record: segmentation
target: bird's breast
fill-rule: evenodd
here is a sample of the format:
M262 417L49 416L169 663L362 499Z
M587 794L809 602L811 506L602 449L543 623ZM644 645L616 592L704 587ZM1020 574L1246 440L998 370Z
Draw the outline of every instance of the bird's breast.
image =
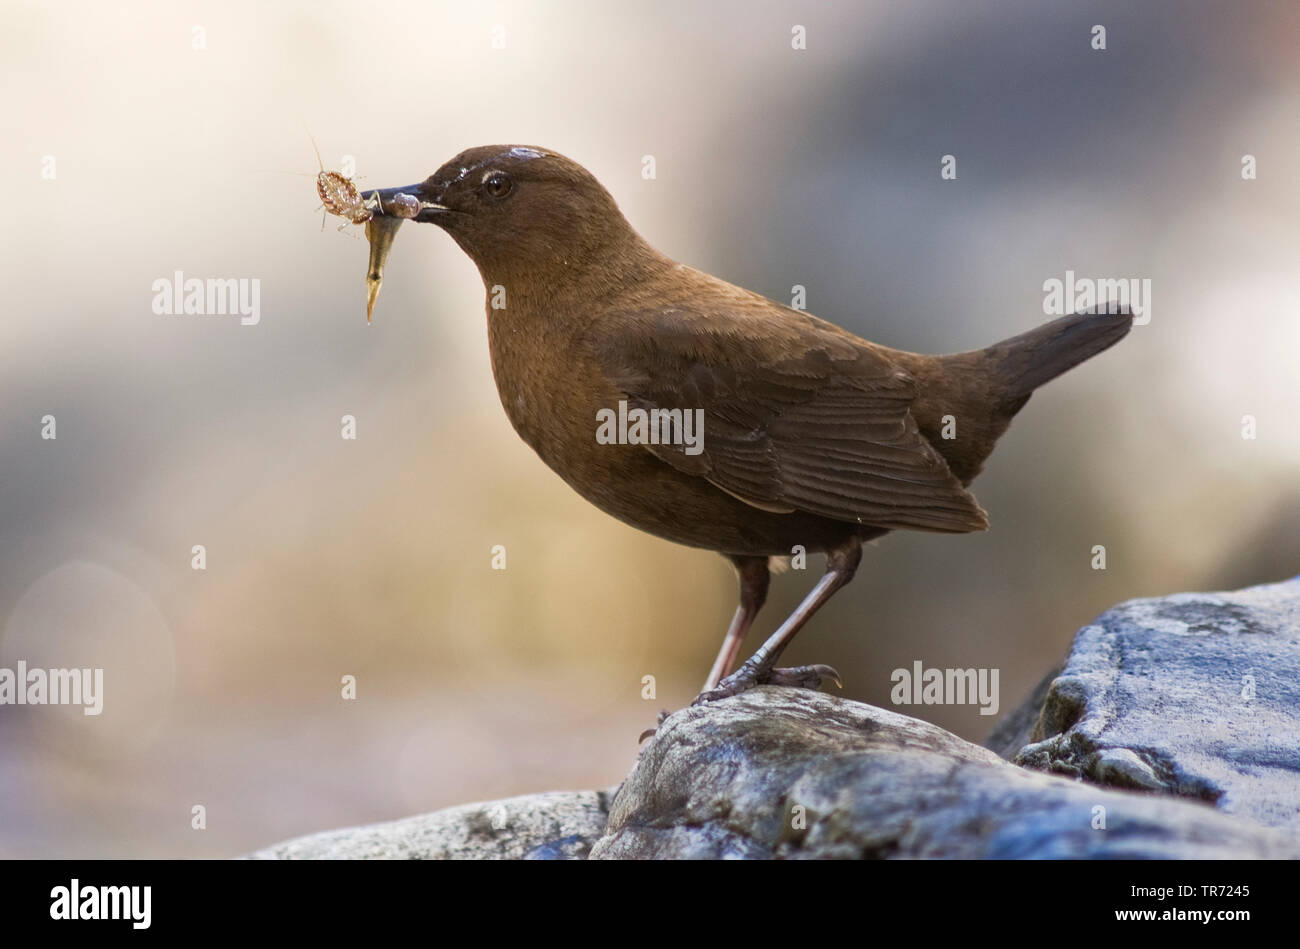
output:
M519 436L551 466L582 454L588 437L594 441L594 424L584 424L589 414L594 420L593 402L603 398L599 375L593 362L574 344L574 335L565 329L566 320L556 315L513 312L489 313L489 344L492 369L503 409Z

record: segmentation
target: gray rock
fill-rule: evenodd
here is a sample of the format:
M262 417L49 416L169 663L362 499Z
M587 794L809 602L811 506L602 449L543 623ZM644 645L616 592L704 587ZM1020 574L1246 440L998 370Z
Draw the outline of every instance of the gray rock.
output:
M1213 803L1221 810L1269 825L1300 830L1300 583L1300 579L1227 593L1185 594L1126 602L1110 610L1078 633L1061 674L1053 681L1029 744L1013 760L1025 766L1083 778L1101 785L1151 790Z
M683 709L665 720L611 804L608 831L592 848L591 858L851 858L874 857L1020 858L1171 858L1300 857L1300 842L1290 834L1233 819L1195 802L1105 789L1022 769L933 725L888 711L810 691L764 687L704 707ZM1142 772L1122 755L1111 766Z
M1058 664L1038 683L1030 694L1021 704L1002 716L990 734L981 744L1008 760L1013 759L1024 746L1032 741L1039 718L1052 684L1062 671L1064 665Z
M290 840L248 855L253 859L585 859L593 842L605 829L610 793L603 791L541 793L496 801L463 805L391 822L324 832Z

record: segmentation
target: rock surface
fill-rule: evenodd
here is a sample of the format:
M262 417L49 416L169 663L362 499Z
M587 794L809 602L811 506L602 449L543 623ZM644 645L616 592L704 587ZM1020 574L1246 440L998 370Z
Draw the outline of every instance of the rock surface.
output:
M1082 778L1106 786L1145 789L1214 803L1220 810L1271 825L1300 830L1300 583L1300 579L1227 593L1182 595L1130 601L1111 609L1078 633L1061 674L1052 682L1029 743L1013 757L1018 764Z
M324 832L290 840L248 855L253 859L584 859L606 826L610 793L603 791L541 793L496 801L463 805L391 822Z
M646 746L625 783L615 792L556 792L457 807L390 823L322 833L282 843L251 855L256 858L431 858L508 859L953 857L958 858L1300 858L1300 583L1299 579L1230 593L1181 595L1122 603L1079 632L1062 669L988 739L1003 757L920 720L820 693L767 687L670 716Z
M593 847L590 858L1177 858L1300 858L1300 842L1294 836L1220 814L1202 803L1105 789L1020 768L935 726L891 712L819 693L763 687L706 707L684 709L666 720L613 801L607 832Z

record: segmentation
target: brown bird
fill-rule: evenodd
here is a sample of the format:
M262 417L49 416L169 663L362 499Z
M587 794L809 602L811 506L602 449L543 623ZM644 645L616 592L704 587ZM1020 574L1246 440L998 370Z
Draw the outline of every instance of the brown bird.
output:
M669 259L640 238L594 175L548 148L481 146L461 153L419 185L378 191L377 216L403 201L409 218L415 196L420 208L413 220L441 226L476 263L488 292L487 314L491 361L502 404L515 430L543 461L583 497L623 522L676 543L719 551L739 571L739 605L696 704L767 683L815 687L836 671L824 664L777 670L777 658L814 613L855 575L865 541L899 529L960 533L987 529L987 514L966 488L1034 389L1119 341L1131 328L1128 311L1069 315L981 350L937 357L879 346L819 319ZM769 589L769 558L790 555L796 546L827 554L826 572L792 615L736 672L730 671ZM657 420L666 438L638 444L597 439L602 419L639 410ZM702 436L692 443L674 419L702 421Z

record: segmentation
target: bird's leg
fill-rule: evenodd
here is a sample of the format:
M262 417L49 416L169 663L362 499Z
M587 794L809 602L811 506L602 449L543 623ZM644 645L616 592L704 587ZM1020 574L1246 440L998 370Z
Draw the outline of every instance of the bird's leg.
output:
M770 583L770 574L767 557L757 556L736 555L729 557L737 569L739 576L739 604L702 691L706 692L716 687L721 679L730 672L742 644L757 614L765 603ZM638 744L654 734L669 714L666 710L660 713L656 727L642 732L638 739Z
M721 679L730 672L742 644L757 614L766 601L770 580L768 558L759 556L734 556L730 558L739 572L739 603L716 659L701 692L706 692L716 687Z
M861 540L854 536L843 544L827 551L827 570L814 588L776 632L734 673L721 680L716 687L701 693L692 704L698 705L740 693L756 685L766 683L799 687L816 688L825 677L840 683L838 674L831 666L815 665L782 669L773 668L780 655L815 612L837 591L853 578L861 558Z

